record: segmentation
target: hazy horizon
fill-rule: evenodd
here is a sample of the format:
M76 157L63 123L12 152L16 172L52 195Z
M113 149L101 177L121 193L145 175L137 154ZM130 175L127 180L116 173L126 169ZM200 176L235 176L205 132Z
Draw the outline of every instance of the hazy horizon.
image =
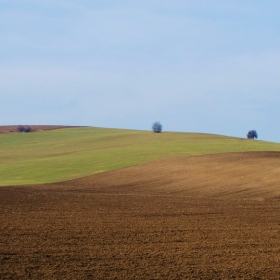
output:
M0 46L1 54L0 59L1 125L76 125L145 130L150 130L153 122L160 121L164 131L199 132L246 138L247 131L254 129L258 132L260 140L280 142L280 133L275 134L277 127L275 120L279 119L280 87L278 81L280 66L279 10L280 2L272 1L185 1L181 0L169 1L90 1L86 0L76 1L70 0L14 1L3 0L0 4Z

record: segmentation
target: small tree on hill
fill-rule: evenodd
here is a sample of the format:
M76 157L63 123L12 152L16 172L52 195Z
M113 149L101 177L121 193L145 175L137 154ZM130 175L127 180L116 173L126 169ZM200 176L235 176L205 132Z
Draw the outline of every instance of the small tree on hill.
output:
M159 122L155 122L152 127L153 132L157 133L161 133L162 131L162 126Z
M253 140L258 138L258 136L256 130L252 130L247 133L247 138L249 139L253 139Z

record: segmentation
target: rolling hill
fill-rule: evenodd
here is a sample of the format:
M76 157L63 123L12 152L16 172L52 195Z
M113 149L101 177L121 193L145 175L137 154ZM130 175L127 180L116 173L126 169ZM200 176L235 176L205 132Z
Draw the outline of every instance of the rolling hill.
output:
M239 152L280 151L280 144L276 143L257 141L216 135L193 133L183 133L167 132L156 134L149 131L124 130L87 127L75 127L29 133L0 134L0 186L52 183L71 180L140 164L160 159L182 156L213 154Z
M65 128L32 133L0 134L0 238L0 268L2 279L196 279L279 279L280 226L279 222L280 196L279 180L280 144L206 134L164 132L160 134L144 131L91 128Z

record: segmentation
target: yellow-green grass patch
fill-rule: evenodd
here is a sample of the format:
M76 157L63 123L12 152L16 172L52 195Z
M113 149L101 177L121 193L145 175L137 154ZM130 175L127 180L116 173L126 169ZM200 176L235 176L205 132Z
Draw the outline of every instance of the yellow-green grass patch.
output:
M149 131L143 131L82 127L84 128L70 128L32 133L0 134L0 186L50 183L64 181L87 176L102 172L115 170L161 158L188 155L212 154L219 153L256 151L280 151L280 144L268 142L250 140L216 135L193 133L177 133L173 132L153 133Z

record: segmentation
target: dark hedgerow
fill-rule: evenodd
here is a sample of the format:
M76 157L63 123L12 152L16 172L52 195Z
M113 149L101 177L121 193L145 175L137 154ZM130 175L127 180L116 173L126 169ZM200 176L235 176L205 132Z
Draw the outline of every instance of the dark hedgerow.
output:
M25 127L21 125L19 126L18 127L18 131L21 132L31 132L32 131L30 127L28 126L29 127Z
M19 127L18 125L18 131L21 132L25 132L25 130L24 126L20 125Z

